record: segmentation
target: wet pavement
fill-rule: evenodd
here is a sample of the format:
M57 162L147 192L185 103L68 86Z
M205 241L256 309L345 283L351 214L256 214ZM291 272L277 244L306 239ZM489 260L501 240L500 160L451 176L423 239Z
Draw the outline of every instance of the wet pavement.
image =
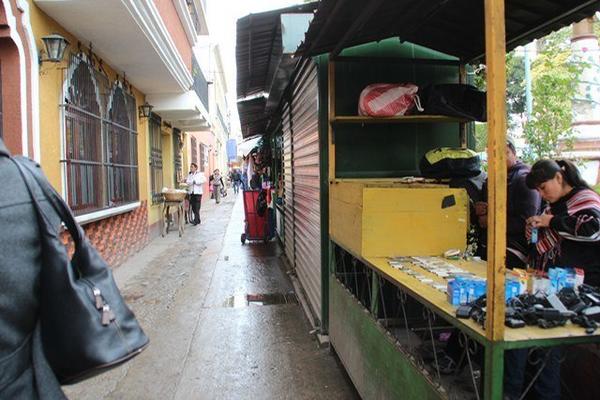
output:
M145 352L130 362L103 375L64 389L70 399L289 399L356 399L355 392L342 369L327 349L322 349L309 332L311 328L303 313L283 265L281 250L276 242L241 244L240 236L243 231L243 204L240 198L230 194L218 206L211 202L202 206L202 225L194 227L187 225L182 239L174 231L164 238L159 238L114 271L115 278L128 302L150 338L151 344Z

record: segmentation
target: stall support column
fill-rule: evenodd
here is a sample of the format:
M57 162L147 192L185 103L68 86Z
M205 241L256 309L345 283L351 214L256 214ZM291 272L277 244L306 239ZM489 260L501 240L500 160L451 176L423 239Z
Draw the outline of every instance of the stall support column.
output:
M505 0L485 0L485 32L487 79L488 158L489 162L488 193L488 235L486 335L489 341L486 347L485 396L487 400L502 400L503 369L505 302L505 276L506 230L506 199L507 191L506 172L506 83L505 56L506 52L505 33Z
M370 303L371 307L371 312L376 319L378 319L379 303L378 299L379 297L379 292L380 288L379 281L379 277L373 269L369 268L371 272L371 296Z
M485 367L484 386L484 399L489 400L503 400L503 385L504 363L504 346L500 343L495 343L489 342L485 347Z
M335 63L330 57L328 61L328 101L329 127L328 131L329 141L329 179L330 185L335 179L335 150L334 129L332 123L335 117Z
M506 147L505 92L506 88L504 0L485 0L486 55L487 75L487 98L489 181L488 190L488 231L487 292L487 311L486 328L487 336L490 341L502 341L504 337L505 302L504 282L506 243L506 200L507 188Z

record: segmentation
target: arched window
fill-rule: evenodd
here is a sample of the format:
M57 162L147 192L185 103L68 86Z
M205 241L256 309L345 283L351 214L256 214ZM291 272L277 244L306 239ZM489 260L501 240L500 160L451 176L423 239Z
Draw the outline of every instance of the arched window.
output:
M107 162L109 185L109 194L110 206L138 200L138 183L136 113L135 98L127 93L118 85L114 85L107 123Z
M138 200L136 109L135 99L124 91L119 85L111 85L106 76L93 68L83 54L71 54L68 68L64 103L65 160L68 201L75 213L79 215Z
M86 61L76 55L72 55L68 71L67 92L65 98L65 157L68 200L69 204L76 214L81 214L107 206L103 189L102 120L100 98L94 75L94 71Z

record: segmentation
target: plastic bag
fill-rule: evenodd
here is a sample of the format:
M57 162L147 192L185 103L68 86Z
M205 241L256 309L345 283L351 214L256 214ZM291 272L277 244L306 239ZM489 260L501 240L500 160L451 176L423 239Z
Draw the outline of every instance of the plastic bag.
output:
M359 115L364 116L385 117L406 115L415 105L421 110L418 97L417 98L418 86L411 83L394 84L388 83L375 83L367 86L361 93L359 99Z

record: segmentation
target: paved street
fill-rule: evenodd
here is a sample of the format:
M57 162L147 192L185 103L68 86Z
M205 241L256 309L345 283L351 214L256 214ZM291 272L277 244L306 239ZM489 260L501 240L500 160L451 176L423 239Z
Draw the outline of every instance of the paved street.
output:
M217 206L213 202L203 205L201 226L187 228L182 239L174 231L165 238L158 238L115 271L115 278L151 340L151 345L143 354L124 366L81 384L65 388L70 399L353 399L356 395L341 368L327 349L319 349L316 342L309 333L310 327L295 297L281 259L282 254L276 242L265 245L261 243L241 245L240 236L243 230L243 201L232 193Z

